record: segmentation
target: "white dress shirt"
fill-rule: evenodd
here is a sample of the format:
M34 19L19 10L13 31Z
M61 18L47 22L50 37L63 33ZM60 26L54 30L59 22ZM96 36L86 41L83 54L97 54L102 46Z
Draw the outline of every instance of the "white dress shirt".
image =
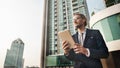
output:
M78 32L78 36L79 44L82 44L80 45L84 46L84 42L86 34L86 29L82 32ZM88 54L85 55L88 57L90 56L90 52L88 48L87 47Z

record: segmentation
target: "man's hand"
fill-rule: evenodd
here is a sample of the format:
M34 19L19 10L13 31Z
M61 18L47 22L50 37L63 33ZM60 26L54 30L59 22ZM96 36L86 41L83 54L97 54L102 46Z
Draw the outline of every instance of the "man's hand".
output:
M63 41L62 43L62 47L64 51L64 54L68 55L70 50L70 46L67 41Z
M79 44L76 43L74 46L74 48L73 48L75 53L77 54L81 53L85 55L89 54L88 53L87 49Z

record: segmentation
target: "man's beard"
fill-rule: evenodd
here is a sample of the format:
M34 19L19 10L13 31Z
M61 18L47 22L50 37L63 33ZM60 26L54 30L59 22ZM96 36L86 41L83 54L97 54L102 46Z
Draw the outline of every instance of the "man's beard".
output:
M77 29L82 27L83 25L84 24L80 24L76 26L75 25L75 30L77 30Z

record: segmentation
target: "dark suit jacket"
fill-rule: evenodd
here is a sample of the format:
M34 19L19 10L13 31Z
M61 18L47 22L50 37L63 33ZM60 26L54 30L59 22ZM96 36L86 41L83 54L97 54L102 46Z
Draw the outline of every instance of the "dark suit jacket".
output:
M108 51L108 50L101 34L99 31L100 30L96 30L88 29L86 31L86 36L84 42L84 46L83 44L84 47L89 49L90 53L90 56L88 57L82 54L77 54L72 50L74 49L71 49L68 56L65 57L72 61L75 62L74 67L75 68L103 68L100 60L102 58L107 58L109 54ZM76 43L78 43L78 31L77 33L73 35L73 38Z

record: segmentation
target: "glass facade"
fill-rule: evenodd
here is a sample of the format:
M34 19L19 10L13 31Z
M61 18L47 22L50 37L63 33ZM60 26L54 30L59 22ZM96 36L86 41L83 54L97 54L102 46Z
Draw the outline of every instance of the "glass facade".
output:
M106 41L107 42L120 39L120 13L113 15L103 19L95 23L92 27L94 29L99 29L102 33L103 34Z
M65 58L65 56L61 55L56 55L58 56L52 55L50 56L48 56L47 59L49 62L46 63L46 66L49 67L61 67L68 66L72 66L73 63L71 63L73 62Z
M23 44L22 40L18 39L14 41L13 42L11 46L11 49L9 50L7 50L6 59L5 58L4 68L12 68L10 67L17 68L23 68L24 63L23 65L24 61L23 57L24 43Z
M120 3L120 0L106 0L106 6L109 7L116 4Z

